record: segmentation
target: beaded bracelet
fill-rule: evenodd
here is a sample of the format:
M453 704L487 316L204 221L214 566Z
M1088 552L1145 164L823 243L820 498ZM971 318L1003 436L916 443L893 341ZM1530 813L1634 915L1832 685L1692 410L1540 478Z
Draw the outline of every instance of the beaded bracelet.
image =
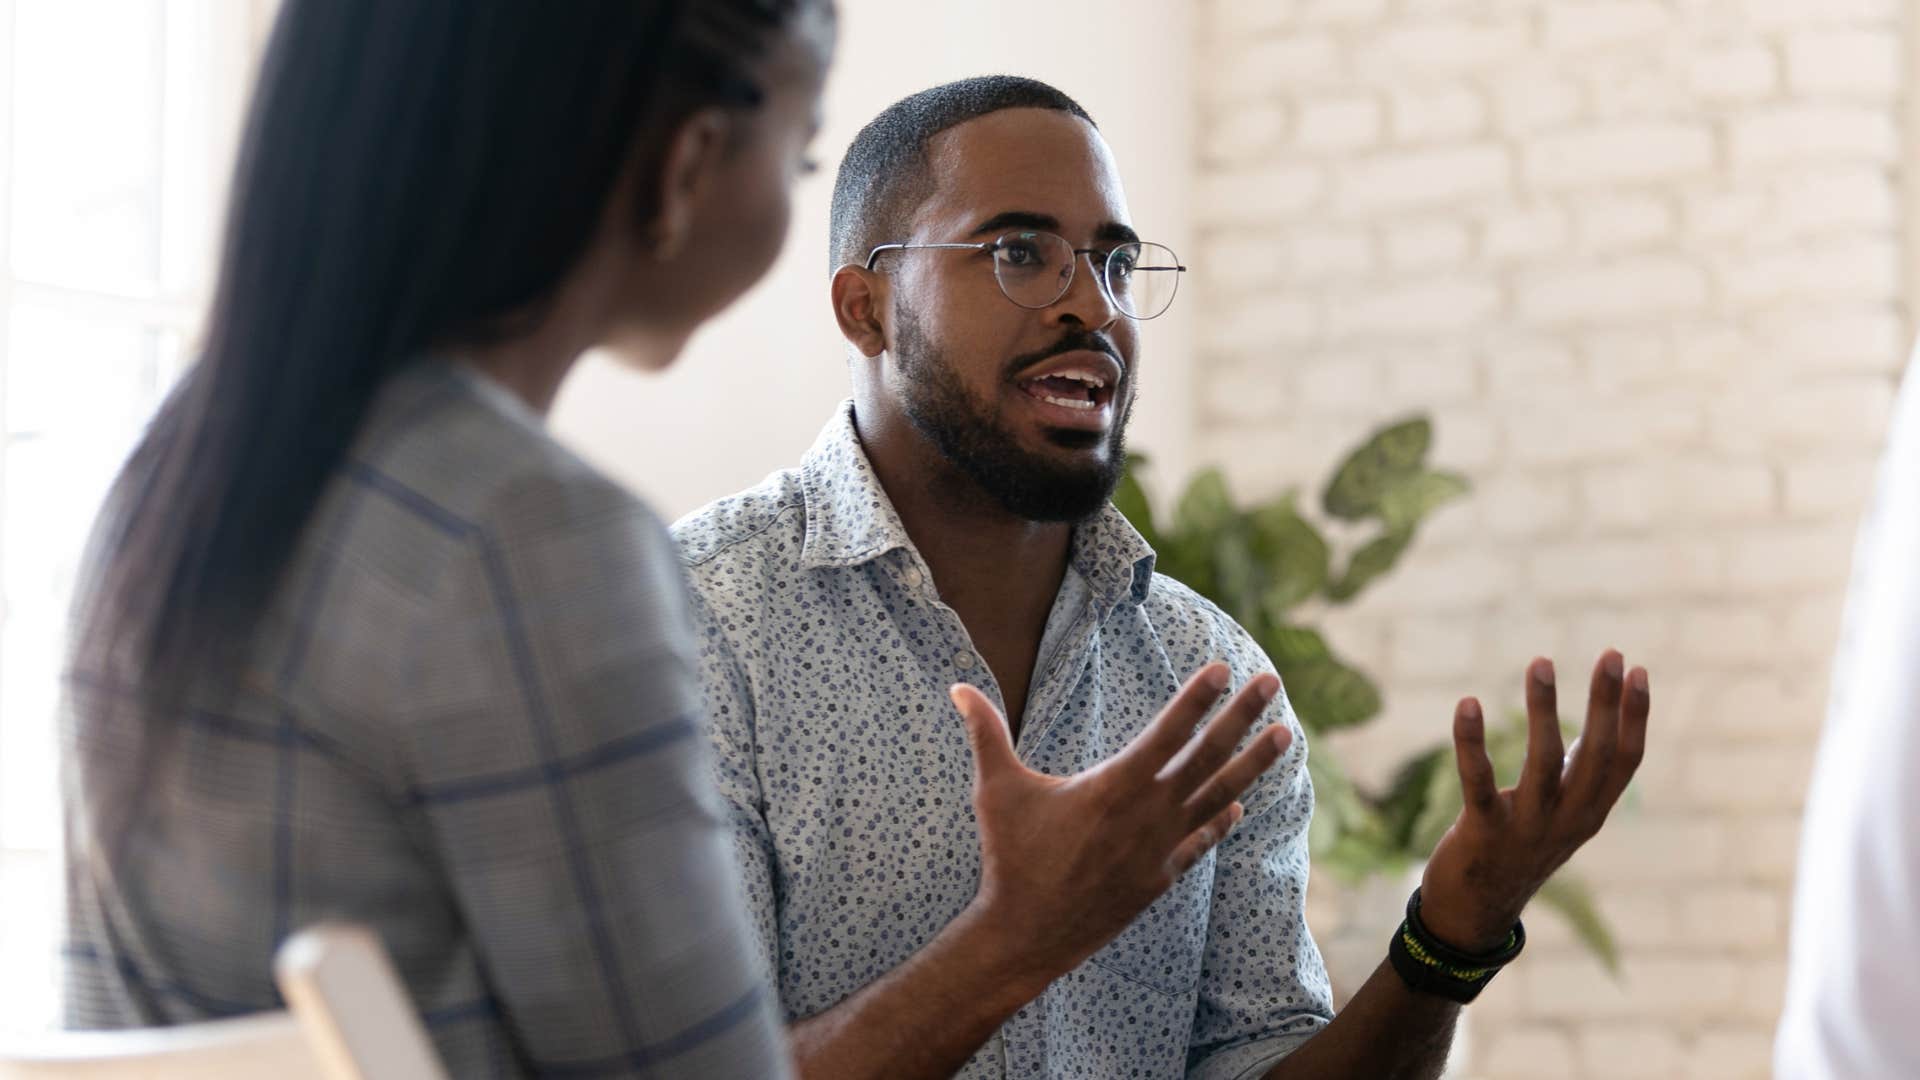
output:
M1389 960L1404 982L1414 991L1434 994L1463 1004L1471 1002L1499 970L1519 955L1526 941L1524 925L1517 920L1504 946L1491 953L1475 955L1462 952L1439 941L1427 930L1419 915L1421 893L1417 887L1409 898L1405 919L1389 944Z

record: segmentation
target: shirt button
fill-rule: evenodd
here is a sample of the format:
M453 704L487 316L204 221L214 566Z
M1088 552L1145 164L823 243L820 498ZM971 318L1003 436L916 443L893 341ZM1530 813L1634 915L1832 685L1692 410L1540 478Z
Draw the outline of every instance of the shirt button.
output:
M974 655L966 651L959 651L954 658L954 662L957 667L963 670L971 669L975 663L975 659Z
M902 583L909 588L917 588L923 583L923 575L917 567L908 567L901 576Z

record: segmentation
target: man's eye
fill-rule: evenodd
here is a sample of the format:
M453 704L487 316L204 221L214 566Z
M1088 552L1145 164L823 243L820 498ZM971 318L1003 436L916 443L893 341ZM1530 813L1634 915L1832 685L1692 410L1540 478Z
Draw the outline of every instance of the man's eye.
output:
M1042 261L1041 255L1036 245L1025 241L1015 241L1003 244L999 251L1000 257L1003 261L1016 266L1028 266L1035 265Z

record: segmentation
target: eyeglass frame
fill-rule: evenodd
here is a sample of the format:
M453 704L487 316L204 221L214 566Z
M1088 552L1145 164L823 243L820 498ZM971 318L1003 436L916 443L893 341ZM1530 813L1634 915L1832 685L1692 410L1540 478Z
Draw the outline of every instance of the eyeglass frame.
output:
M1033 308L1008 295L995 270L995 282L1006 299L1025 310L1042 310L1055 304L1071 289L1081 256L1101 254L1100 248L1072 248L1070 241L1047 229L1015 229L987 242L914 244L902 242L877 245L869 253L864 268L872 272L879 255L889 251L934 250L998 251L1007 238L1020 234L1042 234L1052 236L1066 244L1074 257L1070 263L1071 269L1058 294L1046 304ZM1166 308L1152 316L1141 317L1128 313L1113 294L1107 278L1112 258L1124 246L1143 246L1151 242L1132 240L1118 243L1106 250L1104 262L1097 270L1096 283L1103 294L1120 314L1136 322L1150 321L1163 315L1171 308L1172 296ZM1153 243L1175 257L1175 264L1171 269L1180 274L1188 273L1188 267L1178 261L1177 253L1165 245Z

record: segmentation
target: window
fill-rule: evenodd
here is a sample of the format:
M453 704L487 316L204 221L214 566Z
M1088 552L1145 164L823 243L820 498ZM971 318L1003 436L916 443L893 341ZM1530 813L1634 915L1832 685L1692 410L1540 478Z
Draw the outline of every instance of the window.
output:
M267 0L0 0L0 471L0 1026L40 1026L58 1019L55 953L59 934L60 836L55 714L68 600L86 532L105 489L153 409L187 361L209 283L234 133L244 102L248 64L272 14Z

